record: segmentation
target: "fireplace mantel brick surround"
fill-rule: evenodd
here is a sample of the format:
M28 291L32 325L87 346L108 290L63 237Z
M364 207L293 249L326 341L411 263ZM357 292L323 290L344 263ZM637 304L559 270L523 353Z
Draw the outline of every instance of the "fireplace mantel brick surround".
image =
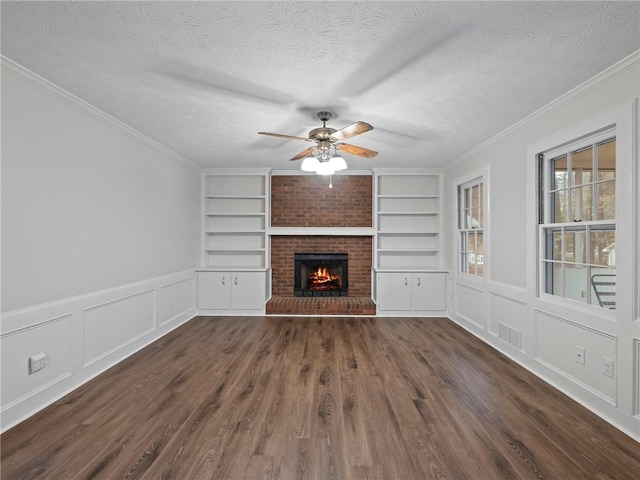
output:
M345 175L332 177L333 188L328 188L328 177L309 175L273 175L271 179L271 227L287 227L300 229L300 235L271 235L272 297L266 308L266 314L353 315L375 315L377 309L371 298L371 277L373 236L329 235L304 235L304 227L372 227L372 206L373 180L372 175ZM294 253L347 253L349 257L349 287L348 297L326 297L302 298L294 296Z

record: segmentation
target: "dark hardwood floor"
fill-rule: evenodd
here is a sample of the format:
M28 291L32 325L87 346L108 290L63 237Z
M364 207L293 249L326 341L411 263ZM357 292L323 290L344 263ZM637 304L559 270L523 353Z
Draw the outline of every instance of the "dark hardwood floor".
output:
M2 479L226 479L487 479L640 479L640 445L448 320L407 318L200 317L186 324L1 436Z

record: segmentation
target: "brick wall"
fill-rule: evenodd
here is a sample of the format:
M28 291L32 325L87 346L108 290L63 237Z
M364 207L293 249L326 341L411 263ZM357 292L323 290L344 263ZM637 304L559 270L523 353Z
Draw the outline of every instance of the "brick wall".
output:
M333 189L328 188L328 177L313 175L271 176L271 227L372 227L372 207L373 177L369 175L355 175L333 176ZM294 253L347 253L349 257L349 297L371 297L372 237L363 236L271 236L272 297L292 297L294 293Z
M271 236L272 293L273 297L292 297L294 293L294 253L348 253L349 297L355 297L362 296L371 297L372 238L365 236Z
M329 178L324 176L310 175L298 176L271 176L271 227L372 227L372 189L373 177L369 175L355 175L333 176L333 188L328 188Z

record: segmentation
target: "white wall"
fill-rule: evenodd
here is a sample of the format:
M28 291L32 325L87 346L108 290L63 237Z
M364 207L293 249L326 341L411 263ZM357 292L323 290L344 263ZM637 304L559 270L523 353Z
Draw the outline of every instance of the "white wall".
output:
M466 154L445 169L446 222L448 267L452 269L449 312L451 318L487 342L513 358L630 435L640 440L639 394L640 374L640 330L638 280L640 276L638 234L640 208L638 154L638 97L640 93L640 51ZM535 285L536 241L535 154L544 146L553 147L558 138L568 140L615 122L618 130L618 241L616 245L618 264L618 308L614 313L595 307L582 307L537 297ZM479 173L485 174L488 209L485 236L485 277L478 281L456 274L455 244L456 208L455 185ZM614 358L616 366L613 379L602 375L601 357ZM576 344L586 348L586 361L584 366L575 362Z
M1 287L2 335L2 426L3 430L195 315L194 273L199 261L200 229L200 171L195 165L8 60L2 59L2 209L1 213L2 281ZM49 366L29 376L27 369L28 357L42 351L49 355Z

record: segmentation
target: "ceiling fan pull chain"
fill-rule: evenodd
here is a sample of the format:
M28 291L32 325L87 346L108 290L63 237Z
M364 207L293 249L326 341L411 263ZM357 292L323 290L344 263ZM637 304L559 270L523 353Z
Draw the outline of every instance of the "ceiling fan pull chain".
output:
M329 175L329 188L333 188L332 181L332 175Z

